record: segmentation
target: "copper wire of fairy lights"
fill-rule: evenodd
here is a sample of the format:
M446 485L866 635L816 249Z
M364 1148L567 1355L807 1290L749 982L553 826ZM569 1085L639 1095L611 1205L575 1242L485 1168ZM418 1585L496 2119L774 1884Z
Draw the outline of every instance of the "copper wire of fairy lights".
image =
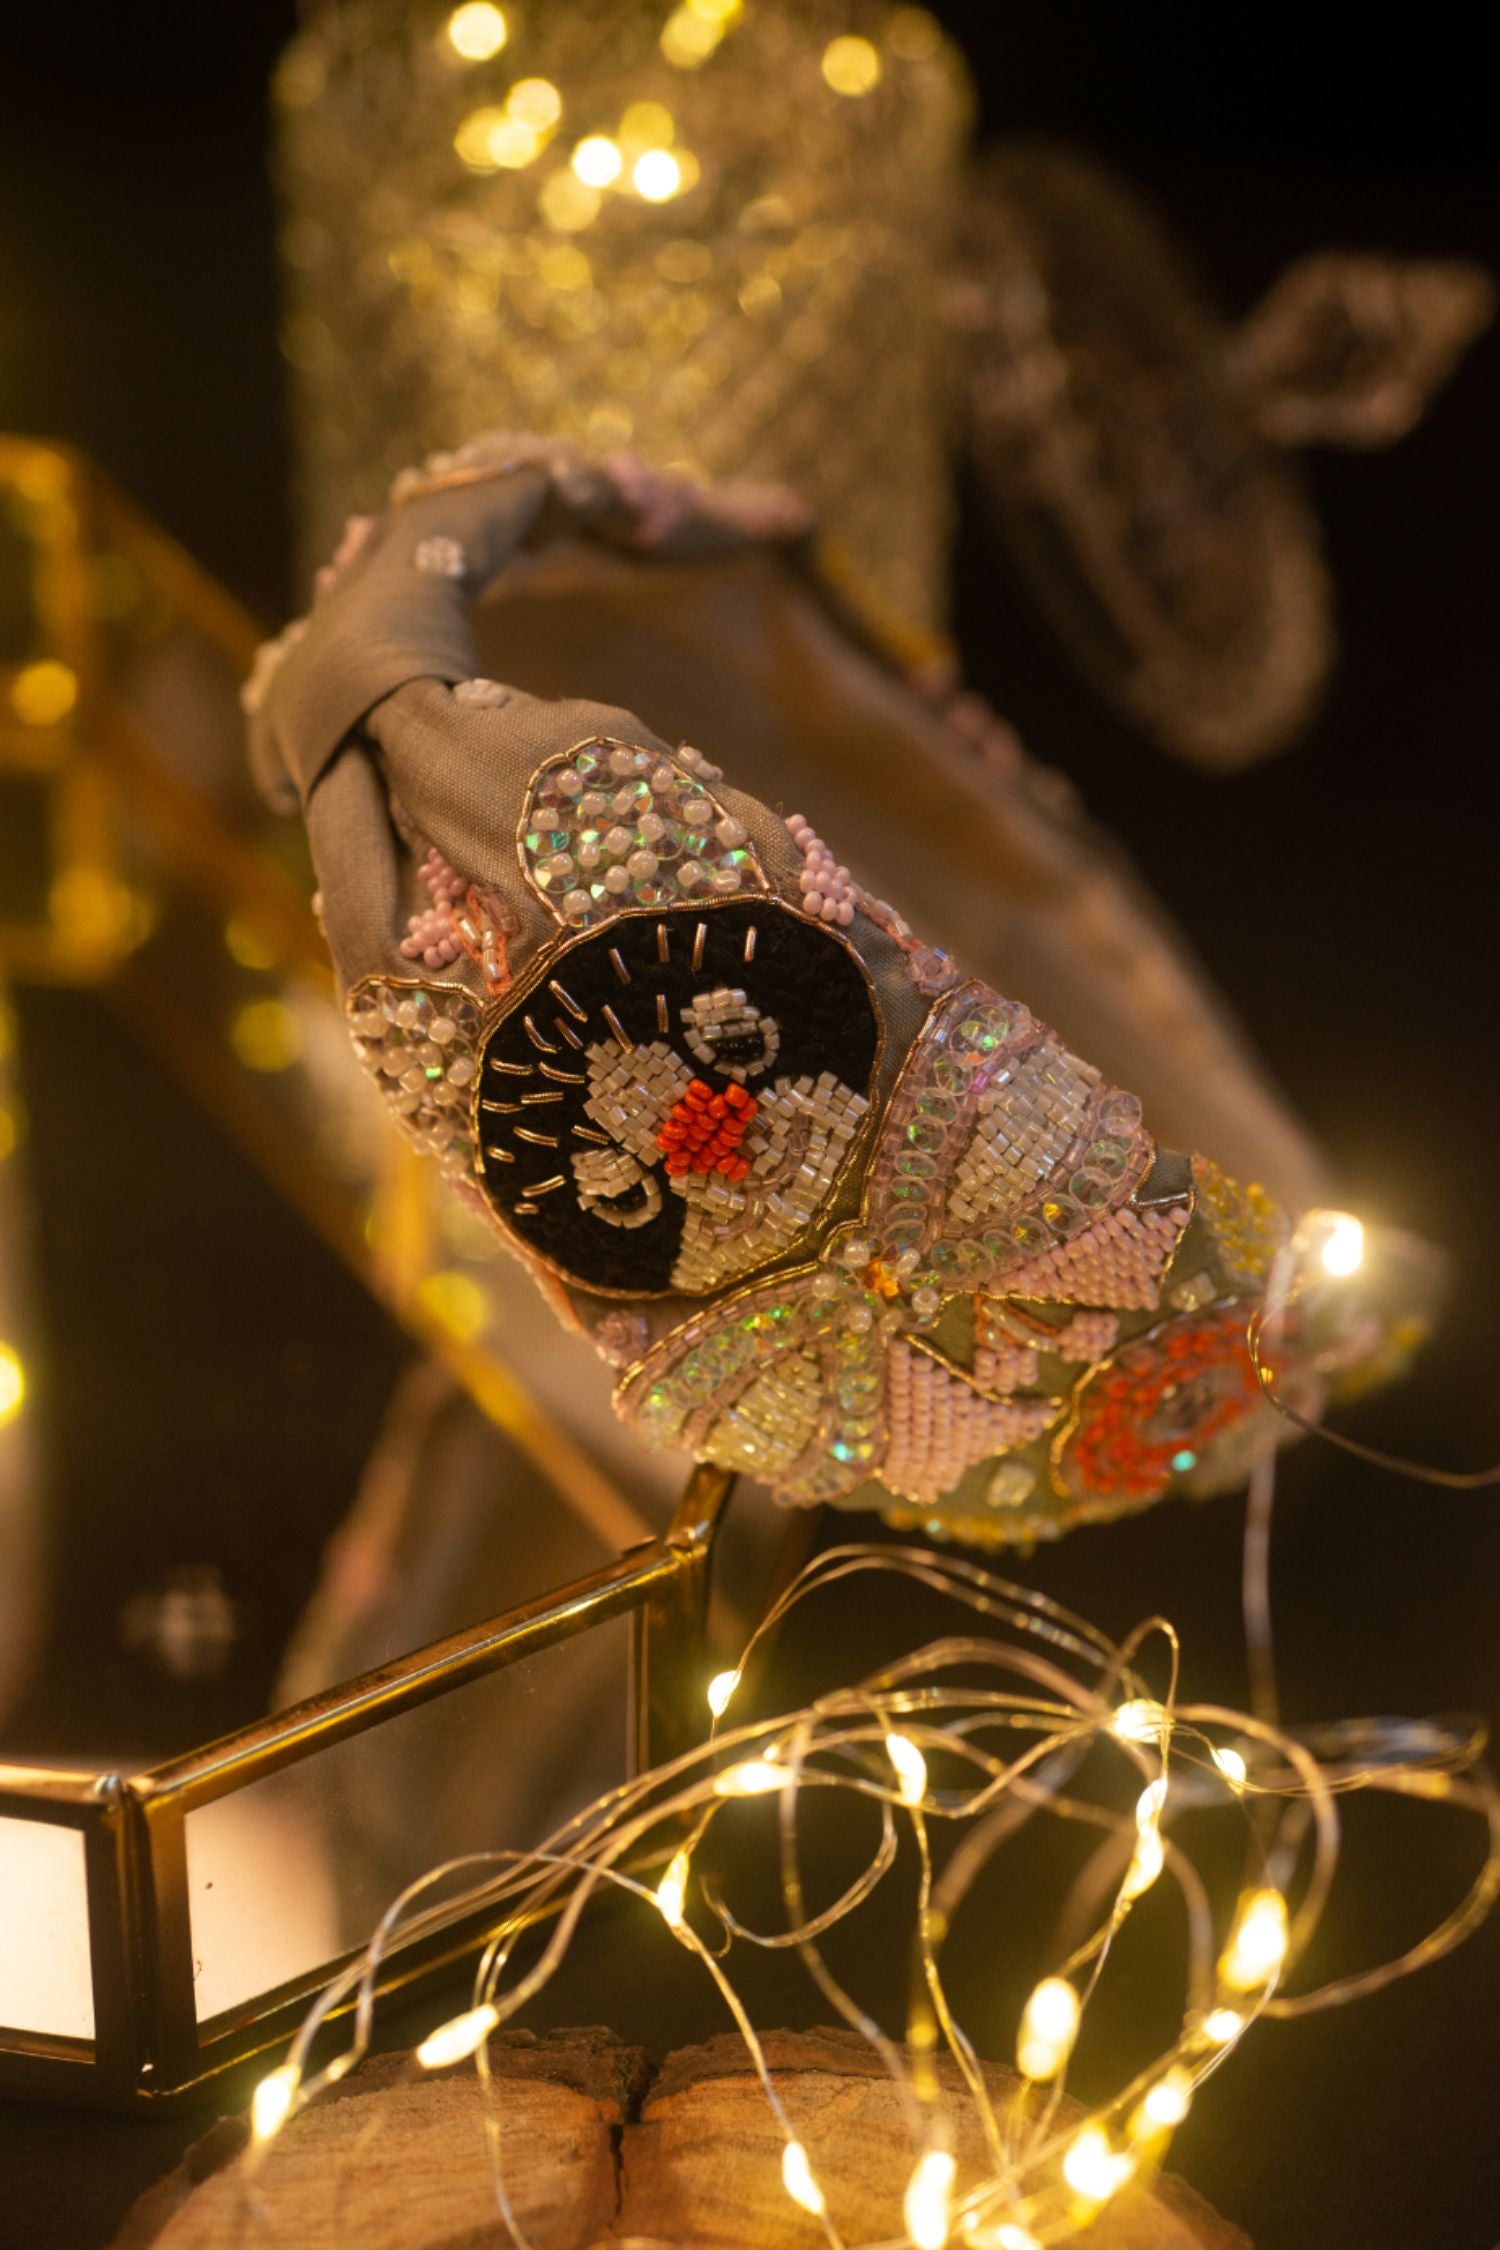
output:
M1481 1763L1484 1729L1427 1722L1354 1721L1295 1735L1256 1715L1180 1697L1178 1637L1166 1620L1152 1617L1118 1643L1048 1598L953 1555L851 1544L819 1555L770 1609L735 1668L710 1683L711 1731L700 1748L618 1787L564 1824L538 1850L477 1853L434 1869L395 1899L364 1952L318 1998L282 2066L261 2082L253 2102L251 2166L293 2116L361 2059L369 2045L376 1985L391 1955L477 1912L493 1917L468 2008L422 2041L416 2060L434 2070L472 2058L481 2078L495 2206L513 2244L527 2248L507 2187L505 2120L488 2065L488 2039L535 2000L563 1961L582 1914L604 1889L623 1892L662 1921L698 1964L731 2016L782 2136L785 2193L842 2245L815 2168L795 2128L731 1970L736 1946L793 1950L838 2016L867 2040L901 2095L912 2152L902 2240L924 2250L959 2240L975 2250L1033 2250L1070 2239L1130 2181L1152 2173L1196 2095L1261 2017L1291 2017L1366 1995L1448 1951L1479 1924L1500 1889L1500 1796ZM1295 1993L1287 1982L1323 1918L1339 1848L1339 1798L1357 1790L1444 1803L1483 1822L1487 1849L1468 1892L1437 1926L1398 1957ZM1056 1819L1098 1838L1059 1911L1045 1969L1020 2012L1017 2093L1000 2100L986 2080L943 1977L945 1941L982 1874L1030 1823ZM800 1709L738 1726L723 1726L755 1650L806 1598L871 1573L895 1577L956 1604L973 1622ZM1083 2117L1062 2105L1070 2059L1129 1917L1158 1883L1176 1887L1186 1939L1181 2022L1171 2043ZM903 1830L914 1848L918 1879L904 2044L891 2037L835 1976L820 1942L869 1900L899 1857ZM775 1826L785 1928L756 1932L734 1914L700 1855L725 1806L752 1804ZM804 1895L802 1813L817 1791L875 1806L880 1835L863 1868L833 1904L815 1913ZM1206 1873L1175 1828L1184 1814L1218 1813L1243 1831L1244 1869L1232 1893ZM352 2002L348 2048L314 2070L312 2045L334 2010ZM960 2181L954 2152L963 2110L981 2127L984 2174ZM516 1946L546 1915L551 1926L523 1965Z

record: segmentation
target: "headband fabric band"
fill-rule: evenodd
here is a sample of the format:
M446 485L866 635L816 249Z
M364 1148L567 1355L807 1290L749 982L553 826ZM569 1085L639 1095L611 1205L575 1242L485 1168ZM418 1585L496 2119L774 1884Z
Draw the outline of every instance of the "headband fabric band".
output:
M1238 1480L1270 1425L1244 1339L1287 1222L1261 1189L1238 1190L1212 1163L1158 1148L1135 1095L1113 1086L1028 1009L972 976L861 885L804 819L783 817L698 748L667 742L624 708L536 696L478 675L469 610L487 588L566 536L683 562L770 548L807 577L806 518L787 495L709 492L521 439L484 440L404 481L387 516L354 524L307 621L270 652L251 685L252 753L264 786L304 809L352 1038L398 1121L618 1371L617 1411L646 1440L757 1475L785 1500L882 1507L891 1520L986 1542L1028 1541L1180 1491L1199 1495ZM1277 1372L1303 1412L1387 1340L1344 1313ZM924 819L921 766L913 764L911 821Z

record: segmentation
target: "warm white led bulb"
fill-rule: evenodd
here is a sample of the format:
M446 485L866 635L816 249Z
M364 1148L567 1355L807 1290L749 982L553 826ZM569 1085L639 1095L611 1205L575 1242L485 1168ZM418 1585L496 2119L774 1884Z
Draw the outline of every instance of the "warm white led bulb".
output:
M1231 1788L1237 1792L1243 1790L1248 1776L1248 1768L1242 1753L1231 1747L1222 1746L1213 1748L1212 1755L1213 1763Z
M1321 1262L1326 1273L1335 1278L1347 1278L1355 1273L1362 1264L1365 1250L1365 1232L1362 1222L1355 1216L1345 1213L1332 1213L1327 1215L1320 1252Z
M1254 1992L1273 1984L1284 1962L1288 1947L1288 1923L1285 1899L1277 1889L1267 1888L1249 1894L1242 1903L1228 1943L1219 1963L1220 1980L1236 1992Z
M708 1684L706 1697L711 1714L715 1718L721 1717L738 1687L740 1676L738 1670L728 1670L718 1673Z
M250 2112L252 2136L257 2145L267 2143L280 2131L293 2109L300 2076L290 2063L273 2071L259 2082L253 2093Z
M790 1785L793 1779L791 1771L766 1760L749 1760L726 1769L715 1776L713 1786L717 1795L730 1797L768 1794Z
M1159 1831L1153 1826L1141 1830L1138 1835L1136 1847L1122 1886L1122 1895L1128 1902L1139 1897L1157 1881L1164 1864L1164 1848Z
M437 2027L416 2049L416 2059L420 2067L430 2070L446 2068L472 2055L483 2045L499 2022L498 2011L486 2003Z
M1148 2090L1141 2103L1141 2110L1147 2123L1154 2127L1174 2127L1185 2120L1190 2107L1193 2089L1192 2080L1185 2071L1175 2069L1168 2072Z
M794 2139L785 2144L782 2156L782 2173L784 2186L791 2199L809 2213L821 2216L825 2209L825 2198L811 2170L805 2147Z
M1170 1725L1170 1718L1163 1704L1151 1698L1135 1698L1120 1704L1113 1713L1110 1723L1111 1731L1121 1740L1144 1744L1160 1743Z
M949 2238L951 2219L951 2194L956 2168L954 2157L946 2150L928 2149L918 2161L905 2192L903 2214L907 2233L917 2250L942 2250Z
M1018 2065L1023 2075L1034 2082L1045 2082L1057 2076L1067 2062L1075 2042L1081 2014L1079 1997L1073 1983L1062 1977L1050 1977L1041 1981L1031 1994L1024 2011L1017 2046Z
M907 1805L919 1805L925 1797L928 1781L926 1760L918 1745L908 1737L891 1731L884 1736L884 1745L897 1776L899 1794Z
M685 1848L674 1855L656 1888L656 1903L669 1927L675 1931L683 1928L686 1891L689 1873L689 1854Z
M1106 2202L1126 2184L1134 2168L1134 2160L1128 2152L1114 2150L1103 2127L1091 2124L1079 2132L1064 2155L1062 2169L1067 2184L1081 2200L1098 2205Z

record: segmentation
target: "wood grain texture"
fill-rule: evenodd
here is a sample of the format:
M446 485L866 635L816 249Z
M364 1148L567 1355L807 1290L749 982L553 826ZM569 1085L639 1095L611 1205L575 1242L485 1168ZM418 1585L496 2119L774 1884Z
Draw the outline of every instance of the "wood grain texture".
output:
M821 2250L827 2239L817 2222L791 2205L780 2180L782 2137L734 2035L677 2052L652 2073L642 2053L592 2031L503 2037L491 2043L510 2192L519 2225L535 2250ZM250 2183L244 2170L244 2120L216 2127L171 2178L140 2203L113 2250L436 2250L501 2250L511 2240L495 2208L478 2083L467 2068L433 2078L384 2057L368 2064L289 2127ZM899 2100L872 2053L851 2033L770 2034L764 2044L778 2089L827 2196L830 2216L849 2243L902 2240L901 2200L915 2154ZM1247 2241L1181 2182L1168 2177L1120 2196L1088 2234L1090 2250L1250 2250ZM984 2151L976 2128L958 2140L959 2189L980 2177ZM990 2065L986 2077L998 2101L1015 2093L1015 2075Z

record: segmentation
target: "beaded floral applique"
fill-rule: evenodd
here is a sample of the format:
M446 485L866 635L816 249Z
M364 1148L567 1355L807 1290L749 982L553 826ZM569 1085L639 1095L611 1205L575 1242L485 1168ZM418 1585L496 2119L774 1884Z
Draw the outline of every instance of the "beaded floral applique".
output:
M870 981L846 942L766 896L708 902L698 911L620 912L549 953L489 1036L475 1109L483 1186L492 1210L523 1247L577 1287L626 1295L709 1294L804 1247L834 1198L863 1127L881 1038Z
M346 1019L358 1058L373 1078L398 1123L420 1153L436 1155L454 1184L471 1187L473 1147L470 1118L474 1084L478 1073L481 1013L478 1003L459 987L420 985L374 977L363 979L347 996Z
M1156 1150L1133 1097L1109 1086L1021 1006L972 981L936 999L878 1127L858 1223L837 1229L817 1262L746 1288L665 1336L624 1379L616 1404L644 1437L764 1478L785 1500L882 1507L892 1524L994 1545L1054 1536L1068 1524L1125 1513L1174 1490L1197 1497L1242 1479L1255 1446L1288 1433L1263 1402L1245 1335L1286 1223L1260 1189L1241 1190L1210 1166ZM1303 1412L1317 1412L1334 1361L1302 1353L1291 1330L1277 1381Z

